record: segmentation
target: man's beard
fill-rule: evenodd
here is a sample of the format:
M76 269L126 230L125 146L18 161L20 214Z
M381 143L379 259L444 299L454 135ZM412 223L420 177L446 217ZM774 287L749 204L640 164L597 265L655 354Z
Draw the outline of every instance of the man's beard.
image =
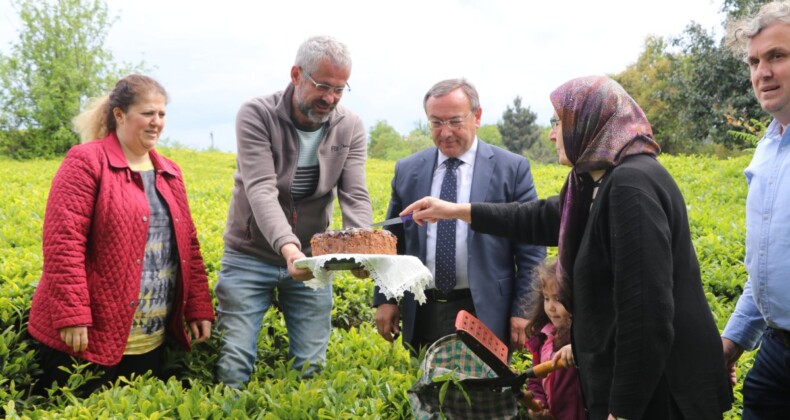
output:
M308 118L312 123L317 124L322 124L328 121L330 116L331 112L324 115L316 115L311 106L303 102L301 98L297 94L297 106L300 112ZM333 108L330 108L330 112Z

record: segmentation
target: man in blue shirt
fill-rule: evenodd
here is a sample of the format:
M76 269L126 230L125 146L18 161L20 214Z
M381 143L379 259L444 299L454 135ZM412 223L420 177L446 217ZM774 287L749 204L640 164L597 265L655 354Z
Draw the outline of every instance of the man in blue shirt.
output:
M790 373L786 361L790 359L790 158L790 138L786 131L790 121L790 2L775 2L764 5L756 15L733 23L729 28L728 40L735 52L744 52L750 70L752 86L761 107L774 118L764 137L758 144L751 162L745 172L749 188L746 204L746 220L747 224L745 265L749 276L737 305L722 335L723 347L733 386L735 382L735 363L745 350L752 350L760 345L753 367L746 376L743 386L743 419L785 418L790 412Z

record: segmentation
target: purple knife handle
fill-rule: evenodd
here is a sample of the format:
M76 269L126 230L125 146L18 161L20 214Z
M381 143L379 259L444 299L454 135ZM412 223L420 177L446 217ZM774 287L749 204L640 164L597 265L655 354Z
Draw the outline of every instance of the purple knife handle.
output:
M403 223L404 222L409 221L413 221L413 213L410 213L406 215L400 217Z

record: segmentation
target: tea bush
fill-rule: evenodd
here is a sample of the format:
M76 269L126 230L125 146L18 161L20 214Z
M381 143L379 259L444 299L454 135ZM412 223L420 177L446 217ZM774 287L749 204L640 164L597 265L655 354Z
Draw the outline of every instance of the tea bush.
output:
M287 355L288 342L283 318L276 307L266 313L259 339L258 362L248 387L237 391L214 383L213 371L220 345L216 330L208 342L195 346L194 352L168 351L168 369L177 376L165 382L145 376L121 380L125 386L114 386L81 400L67 389L53 390L50 398L30 397L29 391L39 370L26 328L31 296L41 273L41 230L49 184L60 162L51 160L19 162L0 158L0 178L4 187L0 209L0 413L10 418L48 419L53 418L128 418L133 419L182 418L327 418L375 418L394 419L411 417L406 391L419 376L418 365L398 343L390 344L378 336L373 325L373 311L370 307L373 284L340 272L334 283L335 304L332 314L333 330L329 344L327 365L323 372L310 380L300 380L298 373L290 370ZM659 158L676 179L686 199L694 242L699 257L708 300L720 329L724 327L746 280L743 264L745 182L742 172L748 163L749 156L724 160L694 156L663 156ZM232 154L174 149L162 149L182 167L211 287L216 283L223 247L222 235L231 193L235 158ZM372 198L375 221L385 218L394 163L372 159L367 163L367 184ZM558 192L569 170L558 165L532 164L538 194L543 198ZM521 371L531 363L525 354L517 354L512 364ZM739 378L751 367L753 352L741 358ZM740 411L740 383L736 388L736 406L726 417L738 419ZM335 209L334 227L340 228L340 208Z

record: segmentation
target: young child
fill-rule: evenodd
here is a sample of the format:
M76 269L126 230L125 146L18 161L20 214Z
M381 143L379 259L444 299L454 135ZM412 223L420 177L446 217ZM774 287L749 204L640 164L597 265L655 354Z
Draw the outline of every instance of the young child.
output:
M526 331L529 338L526 345L532 355L533 366L545 361L565 359L569 367L565 369L558 369L544 378L533 378L528 380L527 387L534 397L544 408L541 412L530 411L530 417L534 419L554 418L559 419L584 419L585 415L581 387L576 369L573 365L573 358L570 342L571 315L567 309L571 307L570 294L566 284L558 276L556 259L551 259L536 267L531 291L528 296L529 324Z

